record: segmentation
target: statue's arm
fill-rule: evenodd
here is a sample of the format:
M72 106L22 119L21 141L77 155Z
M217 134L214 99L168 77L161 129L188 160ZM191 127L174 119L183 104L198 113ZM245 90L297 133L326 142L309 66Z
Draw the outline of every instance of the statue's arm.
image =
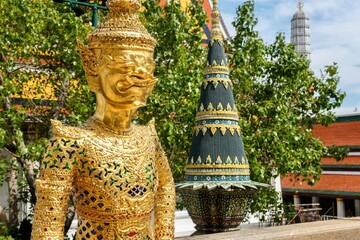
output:
M175 189L174 182L168 161L162 148L157 138L156 161L158 171L159 185L157 194L156 198L155 211L155 239L174 239L174 222L175 214L174 216L175 208Z
M73 188L72 184L74 176L74 169L79 161L77 151L78 153L79 146L77 140L68 138L55 133L54 137L50 139L47 145L45 154L42 160L40 170L40 175L36 182L37 200L34 212L34 216L32 232L32 240L64 240L64 226L66 217L68 200Z

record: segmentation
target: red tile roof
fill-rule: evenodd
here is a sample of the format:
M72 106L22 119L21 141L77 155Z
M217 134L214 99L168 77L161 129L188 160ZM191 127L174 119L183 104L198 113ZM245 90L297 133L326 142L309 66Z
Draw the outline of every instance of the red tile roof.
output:
M160 0L160 5L163 6L166 2L166 0Z
M302 193L306 192L310 193L316 191L317 194L325 193L330 194L332 193L338 195L342 194L347 195L354 193L358 196L360 195L360 175L349 175L327 174L322 174L319 181L313 186L308 185L306 182L296 181L290 182L291 177L290 173L281 179L281 186L283 192L291 192L293 193L297 191Z
M208 21L207 24L209 29L211 29L212 25L212 18L211 14L212 12L212 8L210 4L209 0L207 0L203 2L203 8L206 13L208 17Z
M319 181L313 186L308 185L306 182L298 181L290 182L291 176L290 174L283 177L281 181L281 185L283 193L304 193L320 195L353 196L360 197L360 175L321 174ZM326 146L336 145L339 146L360 146L360 122L357 118L357 120L341 122L336 122L326 127L317 124L313 125L314 137L320 138ZM341 161L336 162L334 158L325 157L321 159L321 164L326 168L341 168L350 170L350 169L354 170L360 168L360 156L347 156Z
M332 124L327 127L322 126L317 124L313 126L314 137L319 137L323 142L327 146L335 145L340 146L360 146L360 121L352 121L350 122L337 122Z

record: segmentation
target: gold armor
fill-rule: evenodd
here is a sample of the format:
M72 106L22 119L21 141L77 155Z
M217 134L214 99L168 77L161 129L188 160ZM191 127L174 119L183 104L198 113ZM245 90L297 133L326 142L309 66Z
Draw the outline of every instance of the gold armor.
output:
M88 81L97 98L96 112L82 127L71 127L63 125L57 121L52 121L54 136L48 143L46 152L41 164L40 176L37 182L37 203L35 208L32 237L33 240L61 240L65 237L63 231L69 195L73 194L74 205L78 216L77 240L89 239L96 240L135 239L174 239L174 222L175 194L173 178L165 155L160 145L153 123L143 126L133 125L131 120L138 107L144 106L157 80L153 77L154 63L152 58L155 42L140 23L136 12L140 6L136 0L111 0L106 3L110 11L107 18L88 38L88 46L78 43Z

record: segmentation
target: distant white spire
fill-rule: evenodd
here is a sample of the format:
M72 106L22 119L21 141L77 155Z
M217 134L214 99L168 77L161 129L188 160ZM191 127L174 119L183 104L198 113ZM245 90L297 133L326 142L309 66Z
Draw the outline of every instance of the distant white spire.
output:
M311 54L310 45L311 44L310 37L310 20L308 14L305 13L302 9L304 5L303 1L300 0L298 3L298 11L294 14L292 19L291 22L291 41L295 46L295 50L299 53L305 54L309 60L310 58L310 52Z
M304 5L303 1L301 0L299 0L298 5L299 10L303 10L302 9Z

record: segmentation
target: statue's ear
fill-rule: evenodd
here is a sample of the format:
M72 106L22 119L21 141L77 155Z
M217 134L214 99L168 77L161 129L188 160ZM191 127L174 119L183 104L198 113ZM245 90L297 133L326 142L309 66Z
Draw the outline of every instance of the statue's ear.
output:
M78 49L81 57L84 70L85 71L87 80L90 87L90 90L94 92L98 92L99 90L99 84L97 78L99 67L98 59L97 58L93 52L78 39L77 38Z
M89 50L87 46L84 45L81 41L77 39L78 49L83 63L83 67L87 75L97 75L98 66L98 62L96 57L94 53L90 50Z

